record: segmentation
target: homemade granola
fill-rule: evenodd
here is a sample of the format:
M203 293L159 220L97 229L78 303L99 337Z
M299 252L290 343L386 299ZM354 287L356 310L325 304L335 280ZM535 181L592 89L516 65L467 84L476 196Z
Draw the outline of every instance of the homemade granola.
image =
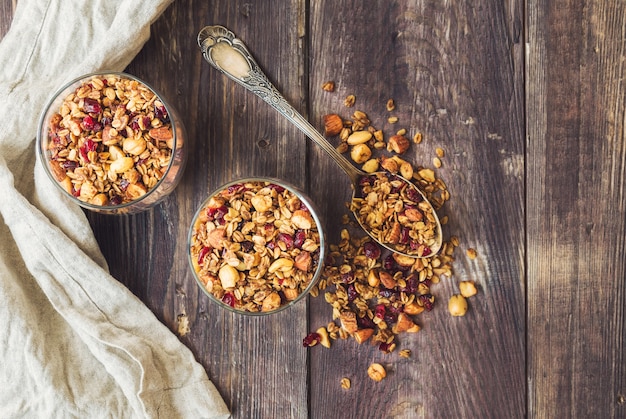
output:
M322 248L320 231L310 210L300 198L288 189L268 181L247 181L228 186L209 199L200 211L193 225L190 240L190 258L197 277L207 292L218 300L235 309L248 312L268 312L273 311L296 299L306 291L317 273Z
M427 256L438 250L440 233L434 212L432 207L414 187L400 177L390 173L380 172L362 177L351 205L351 209L355 214L359 222L380 242L399 252L420 257Z
M118 75L94 76L80 85L66 97L48 122L48 164L54 177L67 192L83 202L100 206L114 206L130 202L144 196L159 183L170 165L174 146L174 136L168 111L163 103L151 89L136 80Z

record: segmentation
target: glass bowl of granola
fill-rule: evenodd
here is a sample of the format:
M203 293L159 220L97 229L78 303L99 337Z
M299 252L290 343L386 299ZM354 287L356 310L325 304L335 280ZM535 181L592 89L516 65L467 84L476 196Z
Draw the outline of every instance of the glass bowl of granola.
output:
M231 182L219 188L204 201L194 216L189 235L188 257L192 271L199 286L209 298L228 310L251 315L264 315L280 311L303 299L316 284L322 274L325 255L325 242L322 226L314 205L308 197L292 185L272 178L249 178Z
M44 109L40 118L37 139L37 155L49 177L71 200L86 209L97 212L115 214L135 213L152 207L172 192L181 179L186 159L185 129L175 109L154 89L143 81L129 74L118 72L88 74L72 80L54 94Z

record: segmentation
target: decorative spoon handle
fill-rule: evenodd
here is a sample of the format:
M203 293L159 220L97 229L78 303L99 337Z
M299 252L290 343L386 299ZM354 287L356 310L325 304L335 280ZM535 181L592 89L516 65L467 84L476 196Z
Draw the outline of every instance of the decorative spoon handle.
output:
M233 32L222 26L206 26L198 33L198 44L207 62L233 80L261 98L289 120L307 136L331 156L350 178L353 184L358 183L358 179L364 174L339 153L300 113L293 108L269 80L260 68L243 42L235 36Z

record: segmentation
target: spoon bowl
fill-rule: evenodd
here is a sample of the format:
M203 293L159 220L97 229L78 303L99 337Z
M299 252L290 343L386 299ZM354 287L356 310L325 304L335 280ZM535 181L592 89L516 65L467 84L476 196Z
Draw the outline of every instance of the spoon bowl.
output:
M352 199L350 207L363 230L378 243L394 252L416 258L434 256L442 246L442 234L440 222L433 207L424 194L416 185L400 176L386 172L367 173L357 168L334 148L303 116L292 107L270 81L260 68L245 45L233 32L222 26L206 26L198 33L198 44L206 61L225 75L261 98L292 123L310 139L324 150L343 170L352 182Z

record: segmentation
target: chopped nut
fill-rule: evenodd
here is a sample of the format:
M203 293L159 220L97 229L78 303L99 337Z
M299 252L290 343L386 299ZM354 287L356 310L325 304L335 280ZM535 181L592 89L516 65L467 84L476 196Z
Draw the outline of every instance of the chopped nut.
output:
M388 142L388 146L395 152L399 154L402 154L408 150L409 146L409 142L407 138L402 135L395 135L390 138Z
M459 288L460 292L463 297L468 298L473 296L477 294L477 289L474 281L461 281L459 284Z
M381 271L378 276L379 276L380 281L383 285L384 286L389 289L393 289L397 286L397 282L391 274L385 271Z
M350 389L351 386L351 382L349 378L345 377L341 379L341 385L342 389L346 390Z
M356 101L356 97L353 95L348 95L345 100L343 104L347 107L353 107Z
M457 294L450 297L448 304L448 310L452 316L463 316L467 313L468 307L467 300L461 295Z
M365 328L363 329L359 329L354 332L353 331L353 336L358 343L361 344L366 341L373 335L374 331L374 329L369 328Z
M401 313L398 315L398 319L396 324L394 327L394 333L399 333L407 331L412 328L415 324L411 318L405 313Z
M441 148L436 148L435 150L437 157L443 158L445 154L444 150Z
M327 92L334 92L335 90L335 83L332 81L327 81L322 84L322 90L326 91Z
M372 363L368 368L367 372L369 377L373 380L377 382L379 382L383 380L386 376L386 371L384 367L380 364L378 363Z
M352 148L351 153L351 158L355 163L360 164L364 163L369 160L372 155L371 149L365 144L357 144Z
M264 312L272 311L280 307L281 303L281 299L280 295L276 292L273 292L266 296L262 303L261 311Z
M381 159L381 163L380 164L382 168L390 172L391 173L397 173L399 169L399 166L396 160L389 158L383 156Z
M369 173L373 173L379 170L379 164L378 159L373 158L375 159L370 159L363 164L362 169L364 172Z
M347 311L343 311L340 315L340 319L341 325L344 330L350 334L352 334L358 330L358 326L355 312Z
M318 328L316 331L320 337L320 344L325 347L328 348L331 346L328 332L326 328L322 326L322 327Z
M367 143L372 137L373 136L371 132L365 131L356 131L351 134L347 139L347 143L350 145L355 145Z
M325 128L325 135L330 137L335 136L341 133L342 129L344 128L342 119L339 115L335 114L328 114L323 117L324 124Z
M474 259L477 257L477 251L473 248L468 248L466 253L469 258L473 260Z

